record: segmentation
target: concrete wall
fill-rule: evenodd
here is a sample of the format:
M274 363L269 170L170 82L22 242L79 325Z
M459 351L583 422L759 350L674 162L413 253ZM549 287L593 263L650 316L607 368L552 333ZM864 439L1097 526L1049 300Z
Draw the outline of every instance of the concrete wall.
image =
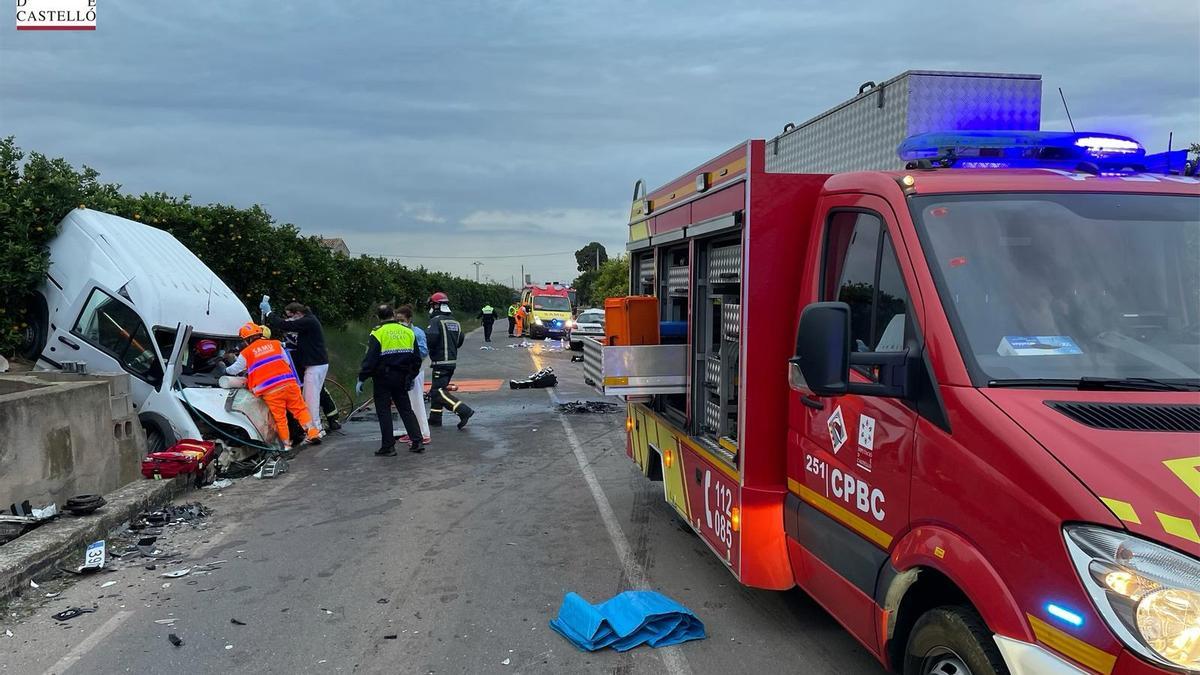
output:
M28 373L0 376L0 510L7 510L8 505L28 499L36 507L52 501L61 506L71 496L88 493L105 494L140 478L140 462L145 452L145 441L141 427L128 402L128 375L74 375L62 373Z

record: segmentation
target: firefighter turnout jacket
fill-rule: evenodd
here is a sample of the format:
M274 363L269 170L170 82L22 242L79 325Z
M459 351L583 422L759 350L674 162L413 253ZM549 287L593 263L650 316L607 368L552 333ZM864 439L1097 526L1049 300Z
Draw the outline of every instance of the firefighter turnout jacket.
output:
M460 323L453 318L452 314L443 312L434 312L430 318L430 323L426 331L431 366L452 366L456 364L458 349L463 345L464 339Z
M358 380L363 381L369 378L376 378L394 384L410 386L420 369L421 359L416 346L416 339L413 330L395 321L389 321L378 326L370 333L367 351L362 362Z

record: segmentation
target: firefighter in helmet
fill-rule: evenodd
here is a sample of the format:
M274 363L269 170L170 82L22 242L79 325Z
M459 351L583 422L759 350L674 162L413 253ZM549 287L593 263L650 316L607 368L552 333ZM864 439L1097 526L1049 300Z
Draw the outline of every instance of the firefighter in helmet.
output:
M443 410L448 409L459 416L457 427L462 430L474 412L471 408L451 394L448 389L455 370L458 351L462 346L464 341L461 325L454 319L449 306L449 298L444 292L435 292L428 299L430 322L426 332L432 374L430 394L430 426L441 426Z

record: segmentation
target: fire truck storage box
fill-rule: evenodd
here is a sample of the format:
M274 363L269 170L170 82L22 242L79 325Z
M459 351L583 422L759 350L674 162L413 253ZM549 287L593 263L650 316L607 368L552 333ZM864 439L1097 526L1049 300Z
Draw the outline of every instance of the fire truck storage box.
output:
M897 158L896 148L910 135L935 131L978 130L1036 131L1040 129L1041 75L930 71L908 71L873 87L863 84L863 91L853 98L799 125L785 127L785 132L766 143L766 171L782 173L834 173L874 170L902 170L905 162Z
M687 366L687 345L657 345L605 346L598 340L586 337L583 341L585 378L602 394L612 396L645 396L661 394L686 394Z
M608 345L619 346L642 345L656 345L660 343L658 298L651 296L627 296L629 297L609 298L605 300L605 330Z

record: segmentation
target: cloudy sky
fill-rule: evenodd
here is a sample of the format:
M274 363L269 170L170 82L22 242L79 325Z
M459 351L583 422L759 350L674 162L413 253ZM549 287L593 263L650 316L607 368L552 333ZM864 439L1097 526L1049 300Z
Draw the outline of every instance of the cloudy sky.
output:
M882 81L909 68L1042 73L1045 129L1066 128L1056 87L1064 87L1077 127L1134 134L1153 151L1165 149L1169 130L1182 142L1200 141L1200 4L1196 0L964 2L960 0L825 2L713 2L435 1L187 2L98 0L98 30L93 33L15 32L11 0L0 7L0 135L16 135L19 146L92 166L130 191L190 193L197 202L256 203L308 233L344 237L353 251L410 256L404 261L473 277L472 259L483 260L482 274L507 284L524 265L536 278L569 280L575 275L572 251L593 238L621 250L633 180L642 178L657 186L746 138L772 137L788 121L805 119L850 97L864 80Z

